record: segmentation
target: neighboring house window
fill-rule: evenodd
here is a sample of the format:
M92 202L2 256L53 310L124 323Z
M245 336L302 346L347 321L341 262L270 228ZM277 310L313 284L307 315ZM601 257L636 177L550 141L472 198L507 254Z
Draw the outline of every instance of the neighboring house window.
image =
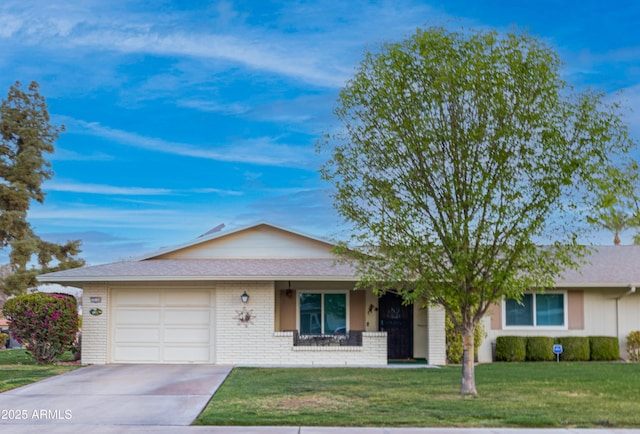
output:
M505 314L505 327L539 327L562 328L567 326L566 292L547 292L543 294L525 293L521 302L511 299L506 300L504 304Z
M299 292L299 329L301 335L324 335L345 334L347 327L347 296L346 292Z

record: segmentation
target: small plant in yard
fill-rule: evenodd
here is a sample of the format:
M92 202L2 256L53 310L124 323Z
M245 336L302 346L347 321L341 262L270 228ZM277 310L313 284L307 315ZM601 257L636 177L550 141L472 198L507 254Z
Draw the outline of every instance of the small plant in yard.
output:
M630 361L636 362L640 361L640 331L632 331L626 336L627 342L627 349L629 360Z
M446 320L446 344L447 364L462 364L463 348L462 335L459 330L455 328L454 324L448 314ZM482 323L479 323L476 327L474 333L474 359L477 360L478 350L482 342L487 336Z
M78 317L75 298L69 295L61 294L33 293L18 296L6 301L3 308L4 314L8 318L10 330L14 337L29 350L38 364L52 363L61 354L70 349L74 342L78 328Z
M5 347L9 339L9 335L6 333L0 333L0 349L6 348Z

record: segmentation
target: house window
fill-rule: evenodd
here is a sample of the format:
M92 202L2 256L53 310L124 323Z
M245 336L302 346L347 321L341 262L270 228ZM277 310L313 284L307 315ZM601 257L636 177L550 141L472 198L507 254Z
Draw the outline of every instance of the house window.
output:
M566 293L558 292L551 292L542 294L525 293L521 302L511 299L505 301L505 327L565 327L567 323Z
M324 335L345 334L347 321L347 294L342 292L338 293L328 292L324 293L316 292L301 292L299 295L299 329L301 335Z

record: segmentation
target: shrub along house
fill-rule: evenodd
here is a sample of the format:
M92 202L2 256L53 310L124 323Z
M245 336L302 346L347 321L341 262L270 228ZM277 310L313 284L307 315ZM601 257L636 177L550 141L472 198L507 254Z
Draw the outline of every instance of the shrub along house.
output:
M266 224L259 224L230 232L214 232L182 245L160 251L138 259L62 271L38 276L41 282L58 283L83 289L84 316L83 321L82 362L95 364L116 363L207 363L263 365L386 365L389 359L423 358L432 364L444 364L446 355L443 310L404 305L392 293L379 298L370 291L353 290L358 277L350 266L336 263L330 251L333 245L323 240Z

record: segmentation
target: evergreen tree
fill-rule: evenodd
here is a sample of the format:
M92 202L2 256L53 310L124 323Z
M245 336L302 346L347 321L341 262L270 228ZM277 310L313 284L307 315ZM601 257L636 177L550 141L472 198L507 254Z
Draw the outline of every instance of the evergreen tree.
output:
M54 152L54 142L65 127L51 125L45 98L39 93L39 85L33 81L25 91L20 82L16 82L9 90L7 97L0 105L0 248L9 248L11 275L0 280L0 290L7 294L15 294L24 293L27 288L37 286L36 276L41 273L77 267L83 265L84 261L76 257L80 252L80 241L71 241L61 245L42 240L34 232L26 217L32 200L43 203L45 195L41 188L43 181L52 177L53 173L45 156Z

